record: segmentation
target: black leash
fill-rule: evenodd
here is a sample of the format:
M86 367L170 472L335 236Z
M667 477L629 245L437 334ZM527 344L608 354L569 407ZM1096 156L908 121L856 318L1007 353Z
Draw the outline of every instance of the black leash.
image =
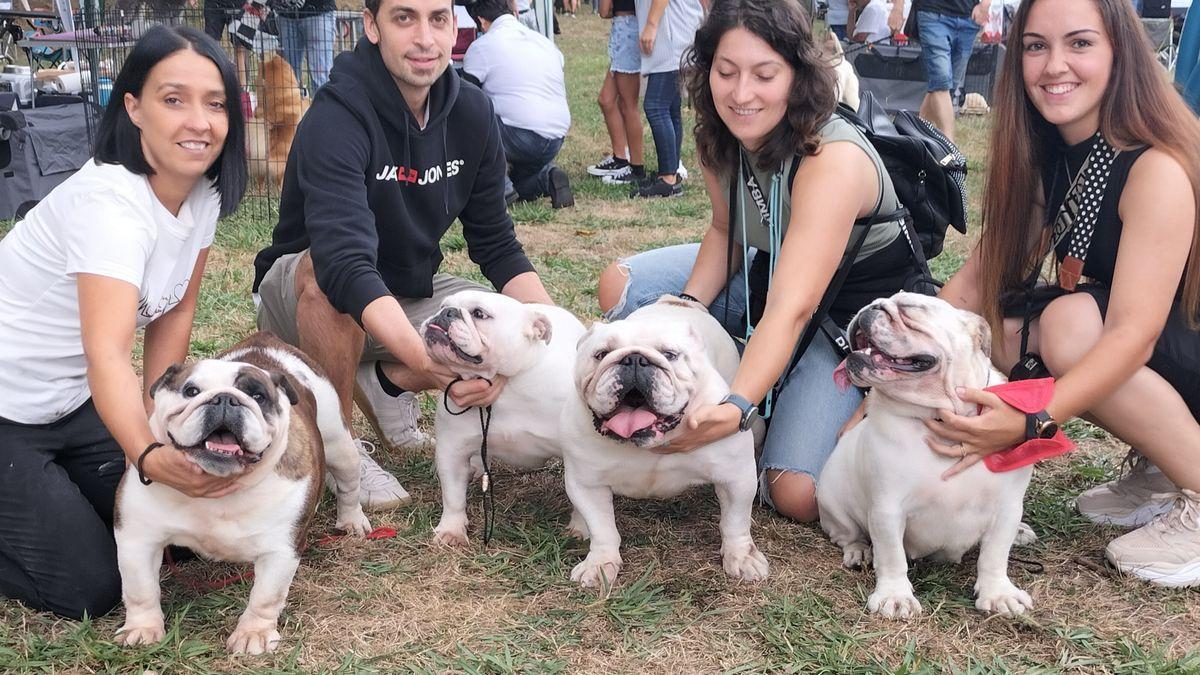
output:
M491 477L487 451L488 437L492 413L492 405L484 407L478 407L482 437L481 439L480 454L483 471L481 479L481 487L483 498L484 521L483 534L483 542L485 547L489 545L493 532L495 515L493 482ZM456 416L466 413L469 408L465 408L457 412L451 410L449 403L449 391L454 384L465 380L461 377L456 377L446 388L443 394L443 408L450 414Z

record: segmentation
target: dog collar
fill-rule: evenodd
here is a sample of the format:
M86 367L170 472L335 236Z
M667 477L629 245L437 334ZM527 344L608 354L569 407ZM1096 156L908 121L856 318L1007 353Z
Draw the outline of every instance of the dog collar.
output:
M991 472L1004 472L1030 465L1039 461L1064 454L1074 449L1075 445L1060 429L1050 438L1033 438L1006 449L989 454L982 461ZM1027 415L1043 411L1053 397L1055 378L1041 378L1008 382L988 387L983 390L993 393L1010 406Z

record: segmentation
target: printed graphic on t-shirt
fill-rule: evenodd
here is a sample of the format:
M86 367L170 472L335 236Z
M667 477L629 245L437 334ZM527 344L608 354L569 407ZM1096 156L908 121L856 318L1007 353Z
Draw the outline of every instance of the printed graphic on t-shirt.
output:
M170 292L163 294L153 305L146 296L139 297L138 310L139 316L152 320L167 312L181 301L190 282L190 276L179 282Z
M446 166L436 165L422 171L418 169L395 165L384 165L379 173L374 176L377 181L392 181L400 183L407 183L422 186L434 183L444 178L450 178L459 174L466 160L460 159L446 161Z

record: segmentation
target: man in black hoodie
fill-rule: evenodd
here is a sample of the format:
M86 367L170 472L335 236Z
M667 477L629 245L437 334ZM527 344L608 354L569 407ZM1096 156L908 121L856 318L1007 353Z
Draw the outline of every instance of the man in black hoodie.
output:
M349 423L352 392L382 441L393 447L421 443L414 392L449 386L455 376L430 360L415 326L435 313L443 297L476 284L437 272L442 261L439 240L456 218L461 221L470 257L500 292L525 302L553 303L517 240L504 201L505 160L495 113L486 96L447 67L457 31L451 0L365 0L364 37L353 51L340 55L299 126L285 170L279 220L270 245L255 257L258 325L306 351L331 376ZM397 481L363 452L363 505L390 509L409 498ZM488 405L498 396L503 380L458 382L449 393L459 406Z

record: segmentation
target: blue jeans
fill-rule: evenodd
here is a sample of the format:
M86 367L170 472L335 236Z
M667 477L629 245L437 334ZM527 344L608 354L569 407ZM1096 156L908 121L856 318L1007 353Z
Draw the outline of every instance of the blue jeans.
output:
M918 18L920 41L928 82L927 91L955 91L963 86L968 62L980 27L972 18L947 15L931 12L919 11Z
M774 407L762 454L759 459L760 481L760 498L771 504L764 473L771 469L807 474L816 482L823 467L836 445L838 431L860 404L862 396L856 388L842 393L833 382L833 372L842 359L825 335L818 332L803 356L785 381ZM628 283L620 301L605 317L611 320L623 318L638 308L653 303L662 295L681 293L693 268L699 248L699 244L686 244L651 250L623 260L621 264L628 274ZM745 334L742 319L746 306L743 268L723 291L710 306L709 311L731 335L739 337Z
M336 23L333 11L293 18L277 16L277 24L284 58L291 66L300 86L304 86L302 62L307 59L311 80L310 94L327 82L332 63L336 34Z
M643 106L652 134L658 160L658 175L667 175L676 173L679 166L683 133L681 113L681 95L679 87L679 70L666 72L652 73L648 77Z
M500 125L502 141L506 159L510 167L508 177L521 199L533 200L550 194L549 172L554 165L553 162L562 146L563 138L548 139L532 131L505 125L501 120Z

